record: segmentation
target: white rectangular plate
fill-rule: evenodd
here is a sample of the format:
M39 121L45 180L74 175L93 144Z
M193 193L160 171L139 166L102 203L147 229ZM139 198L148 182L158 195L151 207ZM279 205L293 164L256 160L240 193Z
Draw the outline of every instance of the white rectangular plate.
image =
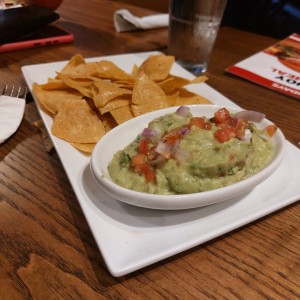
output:
M275 211L300 199L300 151L287 141L287 152L283 162L274 174L246 195L214 205L196 209L177 211L158 211L131 206L109 197L101 191L92 178L89 166L90 157L84 155L75 149L66 142L51 135L52 118L43 112L36 102L40 114L50 135L89 225L102 255L109 270L113 276L122 276L176 254L212 239ZM67 62L54 63L25 66L22 69L26 82L31 90L33 82L44 83L51 77L55 77L55 71L60 71ZM151 54L156 52L143 53L91 58L86 61L110 60L129 73L134 65L138 65ZM217 105L236 107L238 106L204 83L191 86L190 89L213 101ZM176 64L170 73L191 79L192 75Z

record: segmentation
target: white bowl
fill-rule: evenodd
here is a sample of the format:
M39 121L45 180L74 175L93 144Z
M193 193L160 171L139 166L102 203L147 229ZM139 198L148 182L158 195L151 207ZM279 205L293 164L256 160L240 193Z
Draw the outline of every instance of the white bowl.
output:
M246 179L228 186L213 190L198 193L174 195L161 195L144 193L130 190L122 187L116 184L112 181L108 172L108 165L117 151L122 149L134 140L138 134L146 127L151 120L160 116L177 111L175 106L145 114L130 120L118 126L105 135L97 144L92 154L90 163L93 176L103 191L112 197L120 201L133 205L147 208L168 210L185 209L200 207L224 201L243 194L249 191L268 177L277 169L283 159L285 139L283 134L279 128L272 138L275 151L272 159L269 164L256 174ZM193 116L203 116L212 117L215 111L221 108L220 106L210 105L192 105L187 107L189 107ZM261 128L273 123L265 119L256 127ZM226 107L231 112L237 112L238 110Z

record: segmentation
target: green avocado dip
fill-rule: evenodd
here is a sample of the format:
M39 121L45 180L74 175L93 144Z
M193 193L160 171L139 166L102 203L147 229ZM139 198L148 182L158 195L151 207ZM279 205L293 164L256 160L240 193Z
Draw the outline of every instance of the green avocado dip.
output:
M124 149L116 153L107 167L112 180L117 184L125 188L137 191L156 194L185 194L206 191L227 186L240 181L258 172L271 160L273 153L273 148L271 140L270 128L262 130L258 130L254 123L247 119L254 119L260 122L265 116L259 113L246 111L232 115L227 109L223 108L217 111L212 118L200 117L193 117L187 107L180 107L176 112L162 116L150 122L146 128ZM274 125L273 132L277 129Z

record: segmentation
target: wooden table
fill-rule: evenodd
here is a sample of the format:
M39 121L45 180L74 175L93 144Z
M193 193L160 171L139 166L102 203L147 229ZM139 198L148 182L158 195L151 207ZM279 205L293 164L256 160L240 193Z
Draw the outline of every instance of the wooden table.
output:
M165 260L123 277L115 278L109 274L57 154L53 152L47 153L40 133L33 124L39 117L36 107L29 96L23 121L18 131L0 147L0 299L300 299L299 254L300 205L296 203L230 233ZM0 55L0 66L1 82L17 85L25 85L20 68L24 65L67 60L78 52L87 57L166 49L167 41L167 29L162 29L145 32L116 33L113 26L112 17L115 10L126 5L106 0L91 1L65 0L58 10L61 16L60 26L74 33L76 39L72 44L20 51ZM212 55L207 74L209 78L208 84L244 108L265 112L282 130L289 141L299 147L300 129L299 123L300 101L224 73L225 68L276 42L274 39L229 28L221 28ZM132 7L133 12L141 16L152 12Z

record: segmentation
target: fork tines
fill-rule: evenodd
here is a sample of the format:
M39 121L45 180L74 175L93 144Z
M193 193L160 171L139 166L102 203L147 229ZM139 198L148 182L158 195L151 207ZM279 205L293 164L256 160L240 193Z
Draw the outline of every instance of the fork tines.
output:
M10 87L7 85L5 85L2 90L2 91L1 95L12 96L10 97L24 98L25 100L27 92L27 88L25 87L21 87L21 86L16 88L15 86Z

